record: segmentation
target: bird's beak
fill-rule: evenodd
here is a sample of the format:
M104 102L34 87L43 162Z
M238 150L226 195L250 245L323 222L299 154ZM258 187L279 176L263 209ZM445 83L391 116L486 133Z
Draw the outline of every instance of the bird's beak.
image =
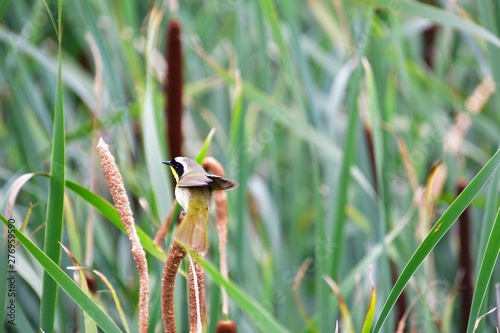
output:
M163 161L162 163L170 166L171 165L172 165L171 161Z

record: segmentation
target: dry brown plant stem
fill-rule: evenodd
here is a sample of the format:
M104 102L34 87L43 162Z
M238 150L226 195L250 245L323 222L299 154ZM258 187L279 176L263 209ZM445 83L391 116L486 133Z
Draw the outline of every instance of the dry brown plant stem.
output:
M154 245L159 245L161 241L162 242L166 235L170 227L170 223L177 204L177 200L176 202L175 198L171 205L171 208L168 213L163 223L157 232L153 241Z
M189 293L189 307L190 329L190 333L202 333L204 325L206 321L205 314L205 303L204 280L204 269L189 256L189 271L188 275Z
M110 152L106 143L100 138L97 147L98 152L101 162L101 167L103 171L106 182L108 186L120 218L126 230L131 242L131 251L139 272L140 283L139 296L139 332L144 333L148 332L149 316L149 280L147 262L145 252L141 244L135 228L133 216L125 189L123 179L116 164L113 156Z
M375 192L379 193L381 189L378 187L382 187L383 185L377 181L377 166L376 161L375 150L372 131L369 125L365 125L364 130L369 153L370 165L372 170L372 174L374 181ZM400 296L397 300L396 305L397 312L396 313L397 321L401 320L405 310L406 300L406 292L404 289ZM393 261L390 261L390 268L392 284L395 284L398 276L397 267Z
M465 108L469 113L459 109L456 118L455 123L448 132L444 142L444 150L450 152L454 155L459 156L463 155L463 149L465 137L472 123L471 115L478 115L482 110L496 90L496 86L491 76L486 76L465 101Z
M161 310L165 333L176 333L174 298L174 289L176 277L180 264L186 255L186 253L177 242L174 241L171 246L163 273L162 280L162 295L161 293L162 306Z
M474 290L473 265L472 266L471 249L471 213L469 208L466 208L458 219L459 255L458 259L459 268L463 270L463 276L461 282L460 291L462 298L461 310L462 330L466 332L469 319L470 310L471 308ZM460 180L457 185L457 197L466 188L467 182L463 180Z
M294 298L295 303L299 313L311 332L317 333L317 328L315 327L304 306L300 299L299 289L301 281L302 281L309 267L312 262L312 258L306 258L300 267L293 281L292 290Z

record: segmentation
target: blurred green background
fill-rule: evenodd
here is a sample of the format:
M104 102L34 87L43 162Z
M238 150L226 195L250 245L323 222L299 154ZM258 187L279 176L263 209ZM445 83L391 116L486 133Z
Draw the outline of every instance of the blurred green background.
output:
M216 129L208 153L225 165L227 178L240 182L238 189L229 192L229 277L244 294L231 297L229 317L241 332L272 332L263 318L269 318L291 332L334 332L337 320L341 331L361 331L371 296L370 274L377 292L376 321L396 280L407 264L416 270L398 305L394 305L381 331L394 332L405 310L407 332L464 332L475 282L484 283L486 301L473 300L480 314L496 306L493 286L500 278L498 267L478 280L481 262L488 261L494 267L499 246L490 241L495 256L484 256L488 237L498 240L493 224L498 207L499 172L484 186L469 187L475 198L464 217L445 234L433 251L409 261L428 232L456 197L459 184L466 185L498 150L500 139L500 100L494 84L500 81L500 5L494 0L425 2L390 0L355 1L325 0L294 1L246 0L182 1L174 12L168 2L123 0L5 1L0 2L0 192L3 217L16 219L16 226L38 247L45 248L50 178L37 175L23 185L13 205L9 203L22 174L58 172L53 162L58 150L65 151L64 178L112 202L94 148L100 136L108 143L124 178L136 223L151 240L168 213L173 197L171 172L160 162L171 158L166 140L165 55L167 22L175 17L182 25L184 83L183 110L183 154L194 158L212 128ZM127 236L88 203L87 197L66 187L61 241L82 265L97 270L107 277L117 294L131 332L137 331L138 276ZM9 325L2 310L3 332L36 332L40 324L43 268L31 254L19 246L16 251L17 279L17 326ZM60 290L53 317L56 332L89 331L77 303ZM162 332L159 289L164 262L148 253L151 288L151 332ZM206 276L209 333L222 317L219 283ZM121 330L125 327L107 286L97 277L95 300ZM176 303L178 332L188 332L185 280L178 276ZM354 328L339 311L338 300L323 277L335 279L351 315ZM213 213L209 219L210 250L206 259L218 267L219 256ZM482 320L480 331L493 331L498 324L496 311ZM59 266L77 280L71 260L63 250ZM294 297L294 279L307 258L311 263L304 271ZM53 135L57 111L64 115L64 130L55 126L62 139ZM257 311L240 306L244 301L256 301ZM6 274L6 246L2 246L2 274ZM2 281L0 305L9 301ZM458 202L454 211L460 213L469 203ZM62 4L63 16L58 27L58 4ZM62 95L55 96L60 82Z

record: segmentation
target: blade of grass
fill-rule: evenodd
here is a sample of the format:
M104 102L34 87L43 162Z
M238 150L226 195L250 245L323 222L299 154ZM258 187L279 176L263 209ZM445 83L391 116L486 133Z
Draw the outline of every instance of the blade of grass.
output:
M65 219L69 243L71 250L72 255L78 260L82 262L81 248L80 239L81 235L78 229L78 225L73 206L72 200L68 192L65 192L64 203L64 215Z
M74 182L65 179L65 186L74 192L95 208L107 219L123 232L126 233L125 229L119 218L118 214L114 206L103 198L84 187ZM41 176L48 177L48 175L43 173L29 173L19 177L10 187L8 193L11 193L5 198L9 201L3 203L9 213L16 197L22 186L30 179L35 176ZM148 252L163 262L166 262L166 255L164 251L161 247L155 245L149 236L140 227L136 226L137 231L142 244L147 252Z
M479 325L484 318L490 314L496 311L497 311L497 307L491 309L477 318L474 328L473 332L476 332L477 328L478 330ZM498 327L496 330L498 331Z
M474 331L476 320L478 319L482 304L486 294L488 293L488 287L500 250L500 207L497 212L497 215L491 231L481 263L475 287L467 328L467 333L470 333Z
M2 2L0 5L0 18L2 18L2 20L6 12L6 10L8 7L9 3L7 2Z
M342 38L342 34L341 29L338 22L334 18L328 7L321 1L313 0L307 2L311 12L317 23L322 28L332 44L333 45L338 45L342 48L346 46L346 44Z
M496 207L500 207L500 202L498 202L499 192L500 176L500 172L496 172L493 176L491 180L489 192L488 191L487 199L484 210L484 214L483 219L481 225L481 231L479 243L477 247L477 254L475 262L476 267L474 269L476 277L479 274L480 264L482 262L482 258L484 258L484 253L489 236L492 229L493 224L496 211ZM481 312L485 312L488 298L488 294L486 294L481 308ZM484 322L480 322L478 327L479 331L482 331L484 326Z
M83 312L84 316L84 325L85 333L97 333L97 326L90 316L85 312ZM89 286L83 270L79 269L77 273L80 279L79 283L81 288L83 292L90 296ZM66 252L67 256L71 259L77 268L82 268L79 262L73 253L67 248L62 244L61 245L62 249ZM65 210L65 214L70 208L68 206L69 199L66 193L66 198L67 200ZM68 270L72 268L67 267Z
M271 77L269 69L270 67L270 60L267 55L267 51L266 48L258 47L256 51L257 52L256 59L260 65L261 70L255 82L256 86L260 87L265 92L269 92L271 85ZM267 41L267 28L265 23L265 19L264 15L258 15L255 23L257 40L258 45L264 45ZM254 1L254 7L256 12L261 12L261 3L258 1Z
M426 258L430 252L451 227L460 215L481 190L500 164L500 150L498 150L479 172L464 190L448 208L435 224L409 260L390 293L382 309L379 317L375 325L373 332L379 332L398 298L401 293L411 278Z
M267 95L250 83L242 79L241 83L243 95L255 102L261 107L266 114L274 120L279 123L303 140L317 146L329 156L335 160L339 158L340 152L338 147L332 145L332 142L326 137L318 132L312 127L302 122L297 121L296 117L292 111L275 99ZM213 60L198 44L192 44L194 49L205 62L221 77L228 83L234 86L236 83L236 77L230 73Z
M61 61L59 60L58 72L56 86L52 149L49 191L44 244L44 253L58 266L60 262L61 248L59 244L62 240L65 167L65 139L63 94ZM56 283L48 272L44 270L43 277L43 286L40 309L40 327L46 332L53 332L56 313L58 287ZM62 49L62 0L58 0L58 23L59 59L61 59Z
M335 282L335 281L328 276L324 276L324 279L330 287L335 295L337 297L342 318L344 331L348 333L355 333L354 323L350 311L344 298L341 293L339 286Z
M80 13L78 22L83 25L85 32L91 34L95 41L101 55L103 72L103 87L107 88L113 105L126 105L125 97L127 88L132 82L136 83L129 76L129 71L120 69L125 65L123 58L123 48L114 43L110 43L108 38L112 37L107 33L117 28L115 24L110 22L111 24L107 26L109 30L104 33L100 27L99 22L99 17L103 14L110 18L111 13L107 2L100 2L99 5L101 13L98 12L90 1L80 1L75 3L73 9ZM129 69L134 63L132 61L126 64ZM102 105L102 110L106 110L106 106ZM92 93L92 100L95 100ZM92 88L89 90L92 92Z
M418 2L412 1L376 0L347 0L349 2L371 7L379 7L387 9L391 11L400 11L412 16L419 16L445 26L449 26L468 34L471 34L484 39L497 47L500 47L500 39L490 31L483 27L466 19L453 14L437 7Z
M207 154L208 150L210 147L213 136L215 133L215 128L212 128L206 138L202 146L196 156L195 159L200 165L204 162L203 161Z
M310 171L309 175L311 182L311 188L314 195L312 204L315 210L314 239L314 262L316 267L315 276L315 290L317 314L319 315L318 330L325 333L331 329L331 313L329 299L331 294L328 289L328 286L324 279L328 274L332 254L334 251L331 241L328 236L323 199L320 193L320 169L319 162L314 157L313 152L309 153L310 165ZM310 150L315 151L315 149Z
M344 230L346 223L346 207L348 196L348 191L350 180L350 170L355 158L356 150L356 138L359 119L359 113L357 108L357 104L359 85L359 81L361 72L358 68L354 73L352 78L349 99L349 113L347 131L345 135L344 152L340 173L338 180L335 215L333 220L332 241L336 248L332 255L331 268L331 275L334 280L340 280L340 265L342 256L344 239Z
M370 271L371 289L371 295L368 308L362 329L362 333L370 333L374 318L376 306L376 290L374 282Z
M25 38L15 34L0 26L0 40L7 44L15 45L21 53L25 54L35 60L49 72L57 76L58 70L58 64L57 59L54 59L53 56L37 46L26 42ZM74 92L81 98L90 109L93 107L94 101L92 90L92 82L91 77L74 63L66 59L62 60L65 70L62 74L63 81L66 88Z
M209 262L205 260L195 252L185 249L196 261L199 264L204 268L206 272L219 287L224 287L228 294L233 300L249 317L260 330L265 332L284 333L289 331L284 327L267 311L254 299L249 295L248 295L232 282L224 278L216 267Z
M295 75L293 78L295 83L296 81L302 82L302 86L306 95L306 101L304 103L306 107L310 109L309 121L317 128L324 129L324 124L320 117L320 112L316 96L314 93L314 87L311 72L311 68L304 55L304 52L300 44L300 38L301 36L299 32L298 25L300 21L299 17L299 13L297 9L297 4L291 1L288 5L282 7L284 16L286 20L290 33L288 40L295 59L300 76Z
M127 320L120 301L114 288L112 284L107 278L104 274L96 270L92 270L92 272L96 274L104 283L108 288L111 294L116 307L117 312L118 312L124 328L127 333L130 333L130 331Z
M166 177L168 169L161 163L164 158L162 158L162 151L160 141L161 137L157 125L157 115L155 110L154 97L155 87L152 75L153 71L152 66L153 57L159 25L162 15L158 9L153 8L148 25L147 50L147 64L148 68L147 73L146 86L144 98L144 109L142 119L142 132L144 136L144 148L148 173L152 181L151 183L156 203L158 217L162 222L166 217L170 208L166 203L173 202L173 196L171 192L172 187L170 183L170 177Z
M344 278L340 284L340 287L344 295L348 296L354 291L356 286L355 282L357 276L361 274L380 256L384 253L384 248L393 243L395 239L399 236L416 213L416 207L414 206L409 209L407 213L385 237L383 241L373 246L370 250L351 270L348 275Z
M384 133L382 130L383 116L380 110L377 94L377 90L373 72L370 64L366 58L362 58L362 63L365 74L365 83L367 98L367 103L369 122L369 135L371 135L373 144L374 158L373 164L376 187L378 190L378 222L378 228L375 228L378 241L382 243L387 230L392 225L387 221L390 214L390 197L385 193L388 193L387 186L387 177L383 177L386 171L387 157L384 141ZM379 278L379 295L385 296L390 288L390 271L389 262L386 256L382 256L379 261L380 266L378 270Z
M31 178L35 176L40 173L28 173L20 176L13 181L6 192L5 199L2 206L5 211L6 218L10 219L13 208L15 202L18 194L21 189Z
M82 310L86 312L104 332L115 332L120 333L121 331L102 309L72 280L62 269L33 243L21 232L19 230L15 229L16 238L24 247L37 261L44 269L44 272L50 275L54 282L68 294ZM4 217L0 215L2 222L7 226L8 222ZM59 244L55 245L60 248Z
M340 149L326 136L316 130L311 126L304 122L297 121L294 116L287 107L275 99L267 95L249 82L242 80L242 91L245 96L253 101L260 106L266 115L298 137L308 143L317 147L331 159L335 161L339 160L341 153ZM200 46L195 43L192 46L197 54L208 64L213 71L231 85L235 85L236 81L235 77L211 58ZM351 170L351 175L365 191L370 198L375 198L376 194L373 188L362 172L355 165Z
M261 0L261 7L271 29L274 41L275 41L279 49L280 58L283 69L282 72L293 97L297 102L300 118L304 114L299 112L305 112L305 105L300 88L298 84L299 80L297 80L298 76L296 72L294 63L288 48L288 44L284 36L280 23L280 19L274 5L273 0ZM292 6L290 3L287 7Z
M237 177L240 185L235 194L235 208L237 225L235 238L237 262L237 272L236 279L241 280L244 270L243 264L246 260L249 248L246 236L248 233L248 227L246 223L247 206L246 208L247 192L247 175L249 167L246 162L246 154L242 148L246 139L245 116L247 111L246 106L243 100L241 73L237 70L234 75L235 82L234 89L234 98L232 108L232 114L230 126L230 140L229 155L232 160L234 160L238 171Z
M115 225L121 231L126 234L126 231L114 206L110 203L98 195L93 193L84 187L76 183L66 180L66 187L74 192L90 204L107 219ZM161 247L155 245L152 240L141 228L136 225L136 229L141 242L145 250L163 262L166 262L167 256Z
M244 129L244 116L245 110L243 106L243 99L241 79L241 74L236 70L235 76L234 99L232 109L232 114L230 126L230 151L229 149L230 156L238 157L241 152L241 149L237 151L237 147L243 142L245 136Z
M493 32L498 37L499 33L497 25L498 17L495 19L494 15L495 11L494 10L493 3L485 0L481 0L479 3L479 9L481 22L483 26ZM498 84L500 81L500 62L497 60L500 59L500 48L492 45L488 43L487 48L493 79L497 84L497 90L498 88ZM498 94L494 94L496 102L497 108L500 104L500 94L496 93ZM497 120L500 119L497 114ZM498 7L498 3L496 6Z

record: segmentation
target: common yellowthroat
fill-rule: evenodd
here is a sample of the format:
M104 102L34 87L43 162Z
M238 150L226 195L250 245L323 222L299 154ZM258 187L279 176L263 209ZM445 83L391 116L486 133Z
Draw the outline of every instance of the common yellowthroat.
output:
M191 248L202 254L206 253L208 249L207 222L208 213L211 207L212 195L213 191L229 190L237 187L239 183L217 176L206 173L202 166L192 159L187 157L177 157L172 160L162 162L169 166L177 183L175 189L175 197L186 213L179 226L174 234L174 239L182 244Z

